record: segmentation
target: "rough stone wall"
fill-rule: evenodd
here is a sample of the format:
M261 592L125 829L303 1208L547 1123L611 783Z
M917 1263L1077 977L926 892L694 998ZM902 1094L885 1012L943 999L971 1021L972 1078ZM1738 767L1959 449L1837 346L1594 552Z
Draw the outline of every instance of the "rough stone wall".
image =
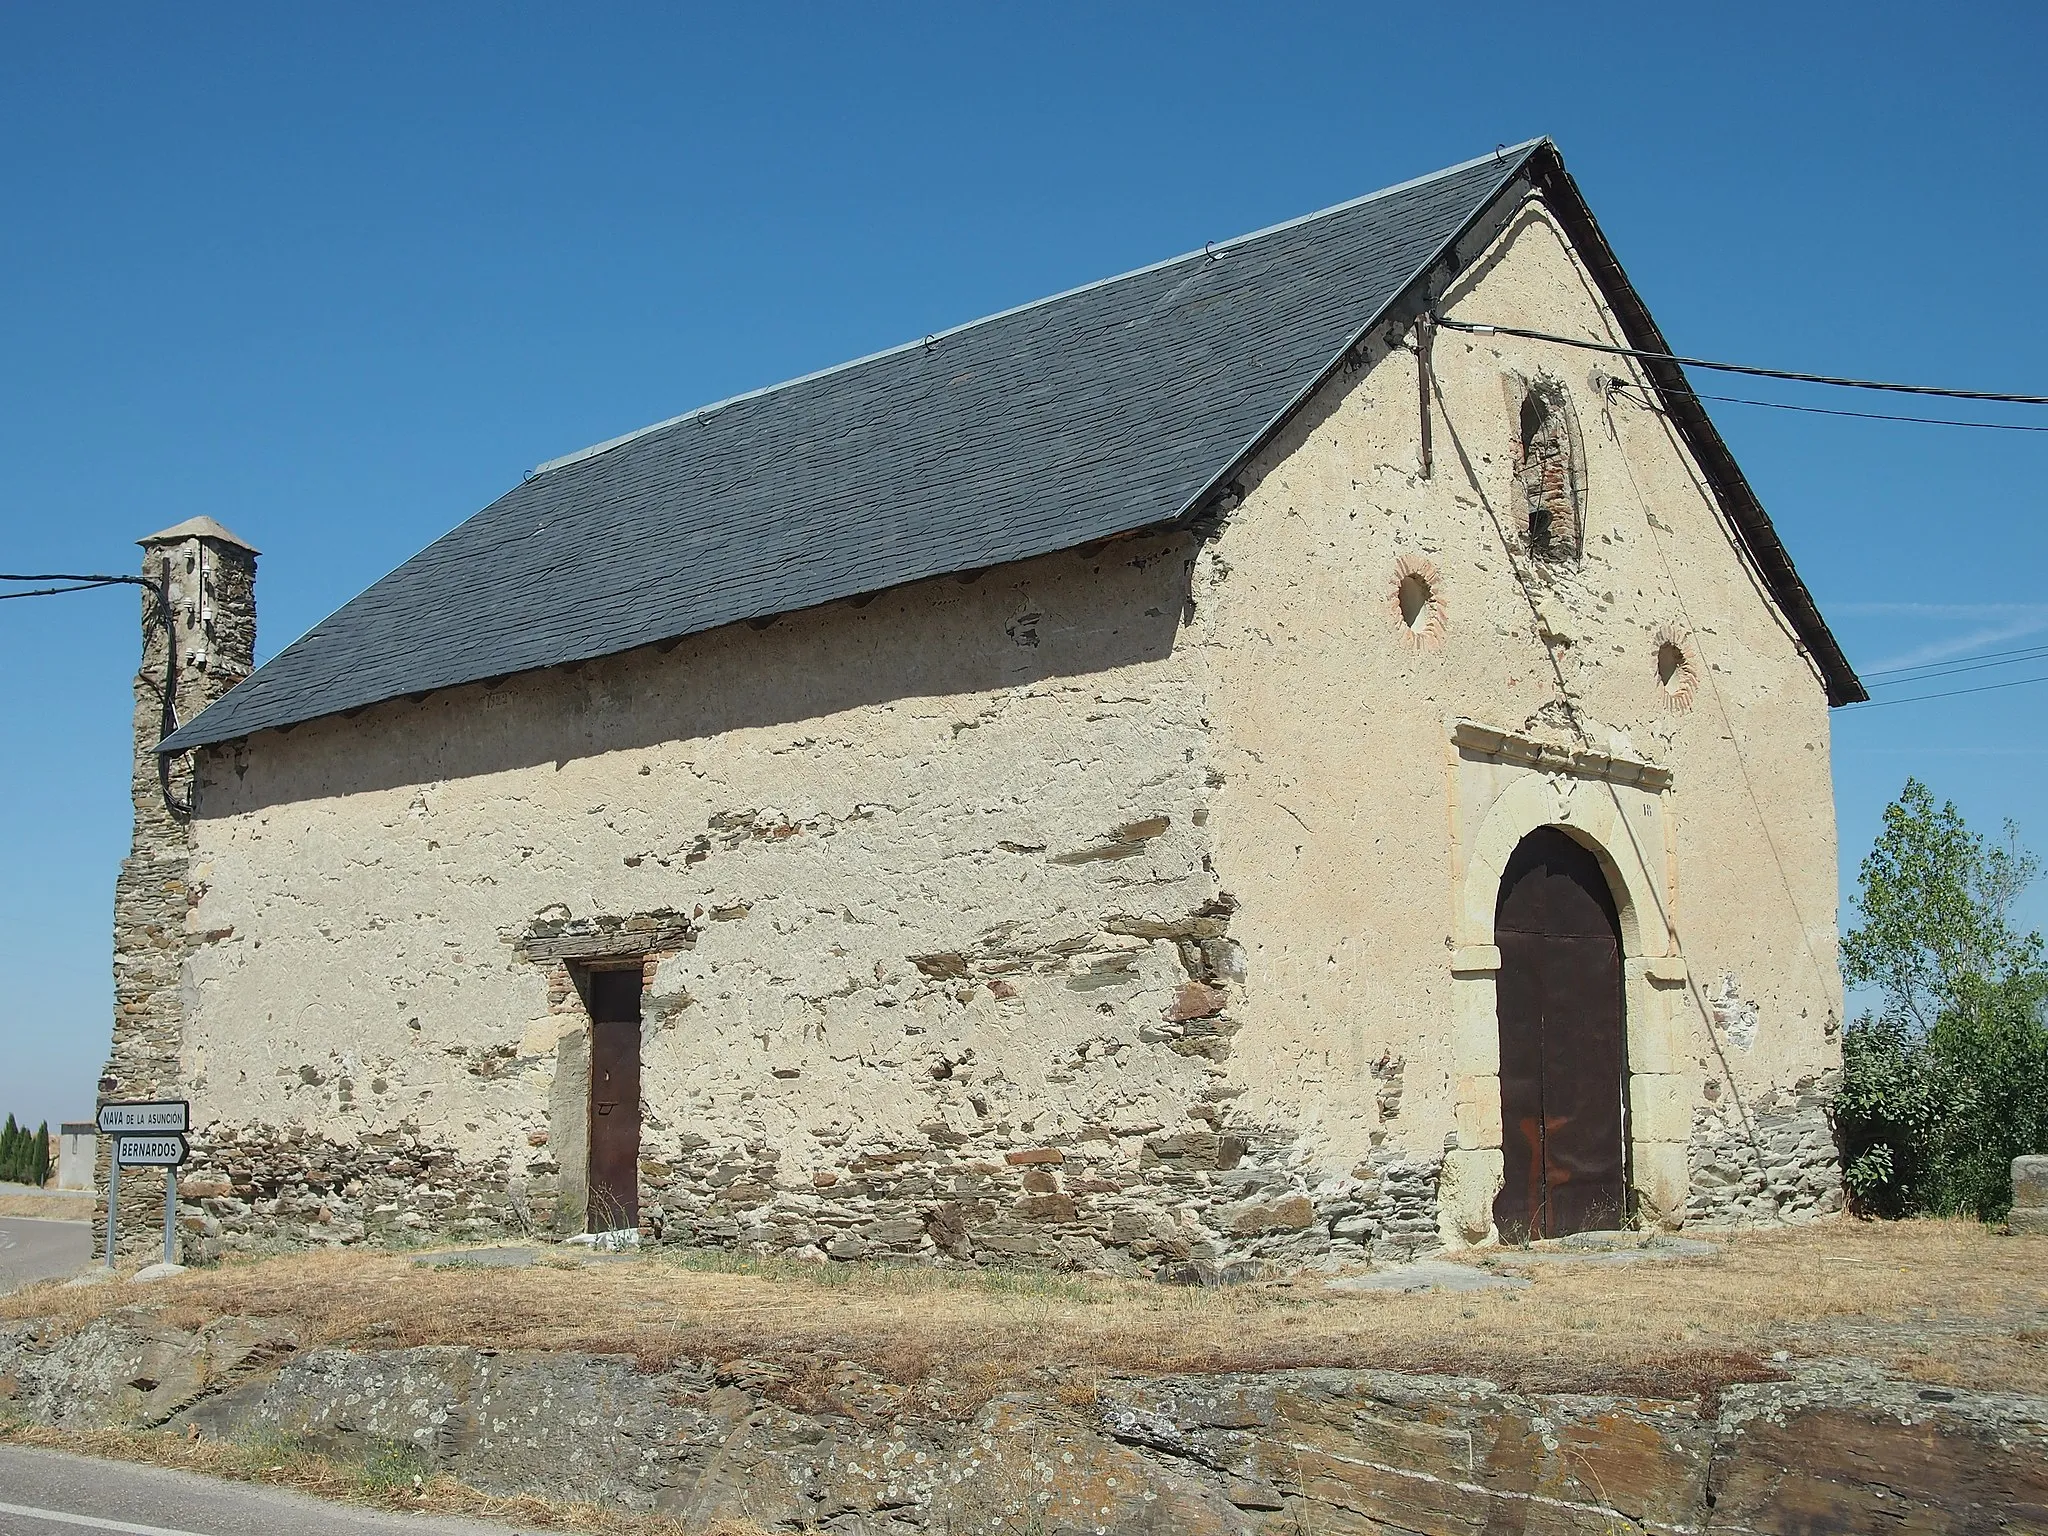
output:
M194 785L188 763L173 763L167 776L154 750L174 721L188 720L248 674L253 664L255 552L232 540L173 531L144 540L143 574L154 585L142 595L142 659L134 683L132 793L134 821L131 849L116 881L114 929L115 1013L110 1054L97 1086L102 1101L182 1095L180 1058L184 1026L183 967L196 939L188 918L196 901L188 807ZM139 1168L122 1174L121 1246L143 1247L162 1229L163 1174ZM112 1142L103 1137L95 1155L98 1188L106 1190ZM104 1201L95 1217L95 1241L105 1242Z
M1639 923L1670 1020L1637 1130L1683 1156L1710 1076L1749 1102L1837 1064L1833 830L1822 688L1749 571L1668 425L1568 354L1496 337L1438 336L1434 473L1419 474L1415 358L1400 326L1378 335L1244 476L1236 504L1197 531L1134 538L563 669L397 702L206 755L181 1073L210 1132L203 1217L227 1244L459 1223L581 1227L576 953L548 942L651 924L643 1030L642 1208L649 1234L834 1256L1018 1259L1203 1276L1247 1264L1397 1256L1436 1244L1441 1190L1484 1209L1466 1153L1498 1145L1498 1094L1462 1054L1454 970L1489 939L1458 932L1467 847L1484 805L1463 804L1451 722L1470 716L1575 760L1661 763L1670 787L1619 803L1658 827ZM1477 241L1468 272L1436 298L1468 318L1606 336L1612 324L1556 228L1535 204ZM1571 404L1582 558L1531 562L1509 515L1521 490L1512 379L1537 380ZM1486 790L1571 776L1535 759L1487 767ZM1677 634L1696 690L1679 703L1658 663ZM1740 977L1733 1011L1708 999L1702 977ZM1431 589L1411 623L1399 587L1415 574Z
M1828 1113L1841 1084L1838 1071L1770 1088L1747 1102L1737 1101L1719 1080L1711 1080L1696 1113L1690 1148L1690 1219L1705 1226L1744 1226L1808 1220L1844 1209L1839 1153Z

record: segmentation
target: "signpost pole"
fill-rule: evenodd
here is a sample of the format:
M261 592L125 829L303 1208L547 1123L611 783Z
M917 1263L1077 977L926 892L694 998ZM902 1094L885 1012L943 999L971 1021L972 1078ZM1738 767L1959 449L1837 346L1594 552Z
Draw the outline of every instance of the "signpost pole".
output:
M190 1155L185 1133L190 1129L190 1103L185 1100L104 1102L100 1105L96 1122L99 1132L111 1139L106 1266L110 1271L115 1267L118 1242L118 1197L119 1171L124 1161L166 1169L164 1212L164 1261L174 1264L177 1208L177 1168Z
M110 1271L115 1267L115 1252L117 1237L117 1214L120 1159L120 1136L113 1136L111 1140L109 1194L107 1229L107 1248L105 1266Z
M175 1264L174 1246L178 1169L174 1164L166 1168L166 1188L164 1218L164 1263Z

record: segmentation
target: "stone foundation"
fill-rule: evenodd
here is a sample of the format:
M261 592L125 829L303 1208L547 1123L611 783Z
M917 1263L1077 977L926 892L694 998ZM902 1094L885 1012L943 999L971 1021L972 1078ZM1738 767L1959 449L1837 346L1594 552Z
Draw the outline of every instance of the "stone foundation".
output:
M535 1227L527 1190L512 1185L506 1164L468 1164L405 1128L368 1133L346 1145L293 1128L209 1126L191 1137L192 1159L180 1177L180 1222L185 1262L251 1249L401 1242L425 1236L477 1240L530 1232Z
M1691 1191L1687 1207L1688 1225L1739 1226L1806 1220L1844 1209L1838 1150L1828 1114L1839 1086L1839 1074L1831 1073L1763 1094L1739 1107L1725 1096L1697 1107L1689 1150Z
M1442 1160L1383 1150L1340 1175L1316 1166L1313 1150L1286 1128L1232 1124L1218 1103L1200 1102L1180 1125L1102 1123L1058 1144L1018 1146L1007 1122L973 1135L934 1121L925 1140L907 1145L847 1141L836 1164L791 1183L781 1150L765 1141L715 1142L686 1130L649 1131L642 1147L643 1240L811 1259L947 1262L1100 1270L1204 1284L1274 1270L1400 1262L1439 1249L1438 1197ZM181 1189L189 1258L266 1246L327 1246L428 1237L469 1241L581 1229L550 1148L539 1146L527 1160L467 1161L404 1126L344 1144L297 1128L211 1126L196 1135ZM1746 1119L1724 1099L1695 1114L1687 1226L1741 1226L1807 1220L1844 1208L1837 1155L1827 1115L1834 1081L1813 1078L1750 1103ZM146 1217L156 1214L142 1175L123 1185Z
M1314 1152L1287 1128L1231 1123L1219 1103L1199 1102L1180 1125L1102 1123L1058 1144L1017 1146L1007 1121L975 1135L936 1121L910 1146L848 1141L835 1165L792 1183L780 1149L764 1141L715 1142L686 1130L649 1131L642 1147L643 1240L811 1259L947 1262L1100 1270L1204 1284L1274 1270L1399 1262L1439 1249L1438 1200L1442 1161L1383 1149L1341 1175L1315 1165ZM551 1148L539 1145L526 1160L468 1161L405 1126L344 1143L296 1128L209 1126L196 1135L181 1189L189 1258L267 1246L321 1246L429 1238L469 1241L581 1229ZM1687 1226L1741 1226L1806 1220L1843 1209L1839 1165L1827 1113L1834 1082L1812 1078L1751 1103L1747 1120L1726 1100L1702 1107L1695 1116ZM146 1172L123 1183L137 1209L153 1220L161 1202L143 1188Z
M1222 1127L1211 1111L1175 1129L1101 1127L1068 1145L1009 1148L935 1144L860 1148L801 1188L782 1183L778 1151L762 1144L717 1146L685 1132L643 1152L643 1240L811 1259L951 1262L1108 1271L1207 1284L1277 1270L1402 1261L1435 1248L1438 1163L1385 1154L1333 1179L1307 1168L1285 1131ZM254 1249L442 1239L474 1241L560 1230L554 1165L541 1150L516 1177L509 1163L468 1163L403 1127L344 1144L296 1129L213 1126L193 1137L193 1158L180 1184L187 1261Z
M810 1190L778 1187L776 1153L765 1146L713 1148L691 1137L674 1163L643 1165L647 1233L667 1240L827 1259L907 1259L1099 1269L1201 1283L1277 1268L1403 1259L1436 1247L1436 1164L1387 1156L1333 1179L1304 1167L1293 1138L1279 1129L1231 1127L1197 1107L1183 1127L1099 1127L1069 1144L1000 1150L969 1145L863 1149L813 1177Z

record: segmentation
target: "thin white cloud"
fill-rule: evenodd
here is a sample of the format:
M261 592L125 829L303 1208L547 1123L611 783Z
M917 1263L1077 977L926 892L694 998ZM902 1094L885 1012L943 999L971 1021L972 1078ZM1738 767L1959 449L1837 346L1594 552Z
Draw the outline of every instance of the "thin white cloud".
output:
M1983 617L1991 615L2038 616L2048 621L2048 604L2030 603L1933 603L1893 601L1829 602L1825 607L1828 613L1850 615L1909 615L1931 617Z
M1965 631L1937 640L1932 640L1860 668L1869 675L1925 665L1994 650L2015 641L2024 641L2048 632L2048 603L1945 603L1868 601L1831 604L1829 610L1840 616L1881 617L1897 620L1970 620Z

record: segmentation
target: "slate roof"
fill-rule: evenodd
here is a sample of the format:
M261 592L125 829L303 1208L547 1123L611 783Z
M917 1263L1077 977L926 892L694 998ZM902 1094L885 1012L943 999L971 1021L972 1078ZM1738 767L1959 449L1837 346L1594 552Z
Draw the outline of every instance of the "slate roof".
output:
M551 463L345 605L160 744L175 752L412 694L603 655L939 575L1021 560L1168 521L1193 511L1299 405L1351 346L1537 156L1556 152L1537 140L1341 206L686 415Z

